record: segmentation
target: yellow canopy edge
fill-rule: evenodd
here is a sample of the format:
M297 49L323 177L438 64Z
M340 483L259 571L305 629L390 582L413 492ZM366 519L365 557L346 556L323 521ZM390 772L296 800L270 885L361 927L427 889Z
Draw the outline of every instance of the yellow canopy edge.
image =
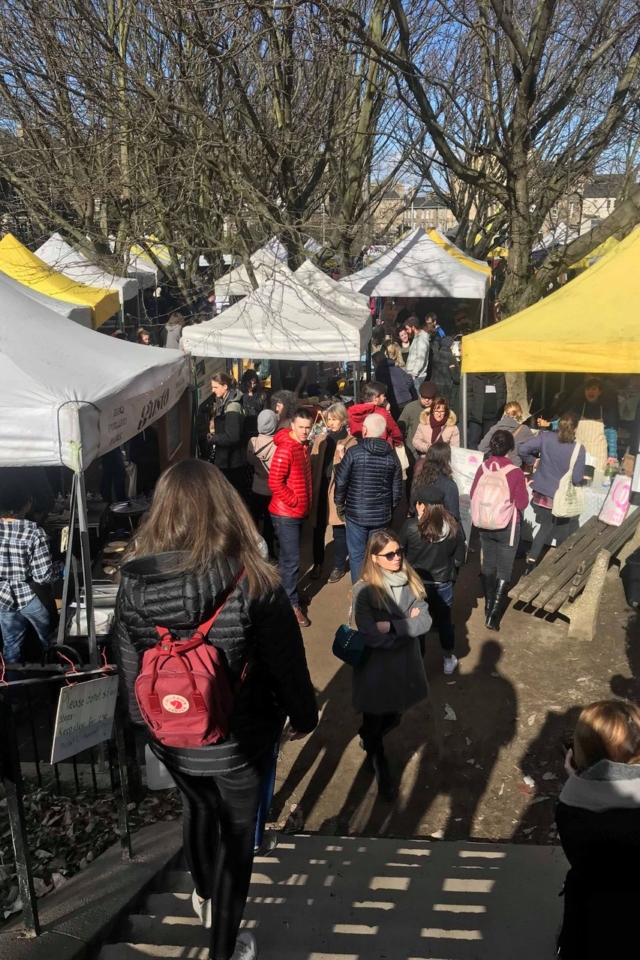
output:
M507 319L463 339L462 369L464 373L501 372L564 372L626 374L640 373L640 286L637 279L640 260L640 226L587 270L548 297Z
M430 229L426 231L429 237L453 257L461 263L470 268L491 278L491 268L487 265L482 265L472 258L465 255L463 251L453 244L448 242L435 229Z
M571 269L575 270L588 268L592 265L592 261L600 258L618 246L619 242L616 238L612 236L599 245L586 256L571 265Z
M156 237L151 235L148 239L147 247L154 255L159 262L166 266L171 264L171 255L167 246L157 241ZM141 257L155 269L156 265L150 257L148 251L138 244L134 244L131 248L131 254Z
M94 329L98 329L104 322L120 310L119 291L99 288L75 282L46 264L30 251L11 234L7 234L0 242L0 271L29 288L56 299L90 307Z

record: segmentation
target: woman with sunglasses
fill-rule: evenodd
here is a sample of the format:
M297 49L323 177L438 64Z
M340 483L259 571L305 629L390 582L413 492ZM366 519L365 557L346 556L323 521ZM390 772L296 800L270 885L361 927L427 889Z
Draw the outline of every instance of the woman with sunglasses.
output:
M431 625L423 583L405 559L394 531L384 530L372 534L367 545L360 578L354 588L353 603L355 626L364 636L368 652L362 664L353 670L353 706L363 716L360 731L361 743L367 755L367 762L375 775L380 797L391 802L398 793L390 775L383 744L384 735L399 725L403 713L428 695L428 685L423 663L424 637Z

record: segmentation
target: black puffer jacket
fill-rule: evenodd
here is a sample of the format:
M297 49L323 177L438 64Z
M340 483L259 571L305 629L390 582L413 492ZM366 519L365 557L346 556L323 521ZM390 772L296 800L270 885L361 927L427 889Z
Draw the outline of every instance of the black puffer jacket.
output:
M232 686L240 679L245 663L249 664L247 675L236 697L229 737L224 743L191 749L168 747L151 738L150 744L157 757L171 769L197 776L228 772L246 766L276 742L285 716L289 716L293 729L307 733L315 728L318 718L314 690L310 680L301 633L290 604L282 588L258 598L249 598L245 577L233 591L210 632L209 641L224 654ZM165 553L127 561L121 568L122 578L117 600L113 642L121 679L122 691L132 721L148 730L140 714L134 692L134 685L140 669L143 652L159 641L155 625L168 627L179 636L188 637L211 616L238 572L237 565L223 558L213 563L207 576L202 578L187 572L175 572L180 563L181 554Z
M442 583L457 580L458 568L465 562L465 540L461 524L459 524L456 536L444 538L435 544L421 538L417 518L411 518L405 522L398 538L398 542L403 549L407 560L413 567L424 582Z
M246 464L246 448L247 442L244 432L244 426L243 395L237 390L230 389L224 398L216 401L214 417L214 432L211 438L211 460L220 470L235 469Z
M335 468L335 481L334 500L337 508L344 508L346 519L364 527L383 527L389 524L393 513L401 498L402 492L402 472L398 458L393 448L382 438L359 439L357 445L349 448L341 462Z
M461 377L460 370L460 364L452 352L453 338L446 336L442 338L436 336L432 341L431 346L432 365L429 379L435 382L439 396L444 397L457 414L458 389Z

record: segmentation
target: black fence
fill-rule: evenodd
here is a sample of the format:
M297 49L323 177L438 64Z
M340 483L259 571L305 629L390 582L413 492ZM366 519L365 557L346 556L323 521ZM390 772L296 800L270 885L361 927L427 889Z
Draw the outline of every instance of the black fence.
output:
M123 859L131 859L131 845L128 809L130 786L135 794L140 790L139 770L135 739L126 735L122 717L117 707L111 740L54 765L48 763L51 753L59 690L70 683L77 684L115 673L115 668L110 668L34 677L0 685L0 774L6 797L7 812L15 856L17 882L23 908L22 916L26 935L35 938L40 932L37 902L24 802L25 786L44 787L60 795L91 791L97 797L102 785L114 798L118 812L118 827Z

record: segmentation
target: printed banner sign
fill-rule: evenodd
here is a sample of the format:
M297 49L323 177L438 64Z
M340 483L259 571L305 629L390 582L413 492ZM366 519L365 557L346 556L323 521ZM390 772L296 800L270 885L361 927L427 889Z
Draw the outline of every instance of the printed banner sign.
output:
M59 697L50 763L53 764L76 755L109 739L111 735L118 691L118 676L112 676L74 684L61 689Z
M473 481L478 469L483 462L484 456L481 452L452 446L451 450L452 468L453 478L458 486L460 495L469 495Z
M133 398L121 401L117 400L100 410L100 446L99 455L106 453L140 433L170 410L179 400L189 383L189 363L184 363L173 375L153 390Z
M626 476L619 475L614 477L606 499L600 512L599 519L609 525L618 526L622 523L626 516L629 505L631 492L631 478Z

